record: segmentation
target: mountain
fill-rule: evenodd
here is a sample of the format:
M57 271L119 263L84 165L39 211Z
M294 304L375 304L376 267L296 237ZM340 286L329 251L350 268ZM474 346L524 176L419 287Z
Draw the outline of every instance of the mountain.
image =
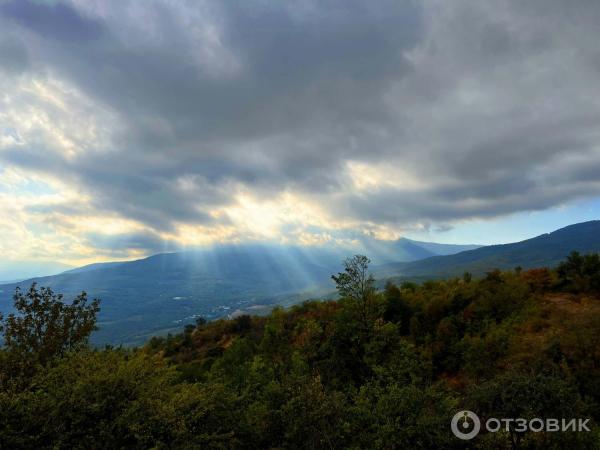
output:
M267 311L275 304L290 304L334 289L330 279L331 274L340 271L343 259L356 253L367 253L373 256L373 262L408 261L435 254L436 247L425 248L423 243L402 239L395 241L379 241L371 239L356 247L318 248L252 244L240 245L222 245L209 249L176 253L160 254L136 261L92 264L57 275L32 279L0 286L0 312L11 311L11 297L17 285L27 289L34 279L40 286L48 286L70 298L84 290L91 296L102 299L98 330L93 337L94 343L129 344L141 343L151 335L180 330L183 324L192 323L198 315L211 319L249 312ZM463 246L455 246L455 251L460 251Z
M475 275L480 275L495 268L504 269L511 269L519 266L526 268L549 266L555 266L572 251L578 251L582 253L600 252L600 221L596 220L572 225L547 234L541 235L531 239L509 244L487 246L447 256L437 256L413 262L387 264L378 268L376 274L380 277L424 278L458 276L467 271Z
M416 241L403 238L399 241L407 241L414 245L432 253L431 257L432 256L437 255L449 255L458 253L464 251L476 249L482 247L481 245L466 245L448 244L444 244L428 242Z
M396 262L406 262L419 260L438 255L444 255L453 254L481 247L477 245L468 245L442 244L417 241L406 238L401 238L394 241L388 241L365 238L360 240L360 252L368 255L374 264L382 264Z
M96 343L128 344L142 342L148 335L181 328L183 322L191 322L198 314L210 318L222 317L245 306L274 303L280 297L315 287L326 282L332 270L333 258L326 254L321 255L321 265L317 264L297 248L258 246L224 246L214 251L161 254L140 260L116 264L99 265L54 276L34 279L41 285L48 286L70 298L85 289L90 296L102 299L99 330L94 337ZM0 310L7 310L12 293L17 285L28 287L32 280L20 283L0 286Z
M95 263L72 269L62 272L62 274L71 274L87 272L99 269L105 269L111 267L116 267L124 262L108 262L106 263Z

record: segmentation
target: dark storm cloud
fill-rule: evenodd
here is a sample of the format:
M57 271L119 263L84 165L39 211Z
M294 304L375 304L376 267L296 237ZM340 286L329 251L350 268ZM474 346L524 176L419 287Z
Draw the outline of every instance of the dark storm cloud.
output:
M591 1L547 1L365 2L360 1L294 2L113 2L35 2L27 0L1 3L0 10L12 47L0 46L0 54L12 54L13 66L44 76L51 74L72 85L118 119L106 149L70 156L33 146L0 153L2 162L51 173L73 182L93 198L94 207L141 221L154 230L171 230L176 222L215 224L211 210L231 203L238 185L266 199L286 190L310 195L337 218L402 226L420 223L447 225L457 220L545 208L600 192L592 167L598 166L600 53L595 38L599 30L600 2ZM354 189L346 167L350 160L387 167L386 173L396 184L366 190ZM396 167L422 181L419 188L406 187L393 174Z
M227 203L222 185L230 180L266 190L280 189L289 184L312 189L337 186L336 178L342 168L349 138L361 129L391 120L379 103L386 87L409 69L402 52L415 45L420 25L419 11L410 3L369 9L361 2L331 2L304 16L292 17L293 12L285 5L269 5L249 2L218 12L225 26L222 39L242 67L232 76L215 75L190 62L198 43L177 26L173 12L161 7L164 15L153 24L160 33L171 40L143 50L145 35L131 35L126 43L109 33L111 22L107 19L107 34L89 46L79 45L70 47L49 43L38 57L98 101L119 112L126 123L125 131L114 139L114 145L121 149L116 166L113 156L94 155L68 162L60 155L37 157L38 151L6 153L3 158L12 163L73 177L82 181L101 207L115 210L160 229L168 229L171 222L180 221L211 221L207 215L191 205L189 199L206 205ZM171 182L182 174L195 177L202 182L191 199L175 189ZM38 21L22 20L27 27L46 30L58 27L59 21L54 13L42 26ZM15 17L40 15L20 13L21 8L9 3L2 9ZM71 7L54 5L52 11L74 11ZM152 125L158 122L164 125L164 131ZM34 10L33 4L26 4L25 11ZM83 15L67 14L70 19Z
M68 42L76 42L80 40L90 40L99 37L102 31L102 25L97 21L84 17L75 9L67 4L25 0L14 0L1 4L0 9L0 14L18 23L24 27L31 30L45 38L50 38Z
M114 235L110 235L98 233L89 233L84 236L90 246L104 252L113 257L125 257L129 256L127 250L140 250L148 252L157 253L171 252L182 249L177 243L162 238L154 233L148 232L139 232L137 233L125 233Z

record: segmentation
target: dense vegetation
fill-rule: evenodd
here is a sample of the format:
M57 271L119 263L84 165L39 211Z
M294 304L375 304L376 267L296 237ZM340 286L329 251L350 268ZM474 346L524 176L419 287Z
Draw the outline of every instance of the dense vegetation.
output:
M71 305L57 306L61 299L45 288L15 295L22 315L2 319L5 347L0 354L0 448L483 448L598 448L600 407L600 257L574 253L555 269L494 271L477 280L469 274L449 280L389 285L377 292L363 256L347 260L345 271L333 277L341 297L339 301L310 301L286 310L276 309L267 317L240 316L233 320L199 321L179 335L152 338L145 347L132 350L116 348L92 349L86 346L98 305L81 295ZM591 418L590 432L549 433L485 432L469 443L455 438L450 431L450 418L461 409L476 411L483 420L489 417Z

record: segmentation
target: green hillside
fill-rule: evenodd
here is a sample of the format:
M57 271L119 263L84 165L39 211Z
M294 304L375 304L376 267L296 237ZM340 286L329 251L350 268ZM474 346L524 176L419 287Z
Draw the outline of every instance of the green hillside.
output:
M25 448L324 449L596 449L600 436L600 257L573 255L555 270L493 271L480 280L467 277L398 286L389 283L383 291L377 291L363 261L355 257L336 278L340 301L309 301L286 310L276 309L266 317L246 316L185 327L182 333L164 338L154 337L143 348L91 350L85 344L91 311L84 301L62 313L44 314L57 306L46 291L32 291L20 300L24 317L37 319L16 323L10 318L1 322L7 347L0 351L0 448ZM450 431L451 420L460 410L472 410L482 418L519 418L528 422L537 418L585 419L589 431L518 431L513 424L505 431L481 431L471 442L458 439ZM61 315L81 318L75 321L61 321Z
M569 226L550 233L516 243L487 246L447 256L437 256L409 263L389 264L378 268L377 275L381 278L392 277L415 278L441 278L461 275L465 272L469 272L475 275L482 275L493 269L511 269L517 267L528 268L550 266L554 266L572 251L587 252L600 252L600 221L590 221Z

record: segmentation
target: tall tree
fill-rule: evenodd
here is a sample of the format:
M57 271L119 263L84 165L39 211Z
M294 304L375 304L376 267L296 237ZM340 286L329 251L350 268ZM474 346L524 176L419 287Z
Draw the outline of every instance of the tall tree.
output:
M359 314L365 328L370 328L370 319L374 303L376 291L374 278L368 271L368 267L371 262L369 258L363 255L356 255L351 258L347 258L344 262L344 271L332 276L336 284L337 289L341 298L346 299L350 301L357 306Z
M64 302L62 294L55 294L50 288L42 287L39 290L34 282L26 293L17 288L13 297L16 314L10 314L5 318L0 315L0 329L6 350L22 359L32 363L46 364L50 360L67 352L86 345L91 332L96 329L96 316L99 311L99 300L95 299L88 304L87 294L83 292L79 295L69 304Z

